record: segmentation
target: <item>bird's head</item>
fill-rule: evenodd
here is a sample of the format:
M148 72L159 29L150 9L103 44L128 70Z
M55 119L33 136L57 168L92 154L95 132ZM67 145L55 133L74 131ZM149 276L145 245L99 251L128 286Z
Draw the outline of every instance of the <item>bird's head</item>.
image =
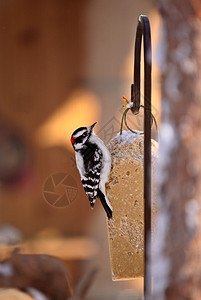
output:
M97 122L96 122L90 126L86 127L81 127L75 130L72 135L71 138L71 143L74 148L75 151L77 151L83 148L85 144L90 138L93 132L93 129Z

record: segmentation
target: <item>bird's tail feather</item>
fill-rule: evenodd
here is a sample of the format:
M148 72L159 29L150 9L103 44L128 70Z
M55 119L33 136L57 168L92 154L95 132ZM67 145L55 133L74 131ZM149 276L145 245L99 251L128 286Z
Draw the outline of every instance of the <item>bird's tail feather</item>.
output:
M105 196L101 191L102 190L98 189L97 194L97 196L100 200L104 209L105 209L108 219L112 218L112 211L110 207L108 205L106 201Z

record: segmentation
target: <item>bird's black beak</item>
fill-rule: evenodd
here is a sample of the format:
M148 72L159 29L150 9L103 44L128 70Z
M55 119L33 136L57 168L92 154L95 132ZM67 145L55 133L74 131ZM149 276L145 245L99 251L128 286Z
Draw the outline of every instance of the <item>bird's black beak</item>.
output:
M96 122L91 125L92 126L87 127L89 133L92 132L93 129L97 122Z
M90 126L92 131L92 129L93 129L97 122L96 122Z

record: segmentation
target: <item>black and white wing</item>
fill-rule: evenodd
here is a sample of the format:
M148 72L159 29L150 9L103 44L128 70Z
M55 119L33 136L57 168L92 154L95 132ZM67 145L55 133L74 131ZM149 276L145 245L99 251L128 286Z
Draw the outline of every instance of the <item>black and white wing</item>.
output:
M95 144L89 143L88 142L87 148L82 151L84 172L81 176L82 183L86 193L89 199L92 209L95 203L98 191L100 179L100 175L102 166L102 152Z

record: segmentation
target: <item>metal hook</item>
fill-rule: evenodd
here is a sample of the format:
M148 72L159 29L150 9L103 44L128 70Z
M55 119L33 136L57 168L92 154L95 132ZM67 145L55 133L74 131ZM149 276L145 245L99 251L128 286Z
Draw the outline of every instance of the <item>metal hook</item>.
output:
M148 300L151 296L152 289L151 278L151 126L152 122L151 103L151 69L152 65L151 42L151 34L150 25L148 17L144 15L140 15L138 21L135 43L134 66L134 84L131 85L131 101L134 103L131 109L134 114L138 114L141 106L141 88L140 84L141 74L140 70L141 64L141 51L142 37L143 35L144 47L144 201L145 205L144 222L144 231L145 247L144 254L145 252L144 263L144 299Z

